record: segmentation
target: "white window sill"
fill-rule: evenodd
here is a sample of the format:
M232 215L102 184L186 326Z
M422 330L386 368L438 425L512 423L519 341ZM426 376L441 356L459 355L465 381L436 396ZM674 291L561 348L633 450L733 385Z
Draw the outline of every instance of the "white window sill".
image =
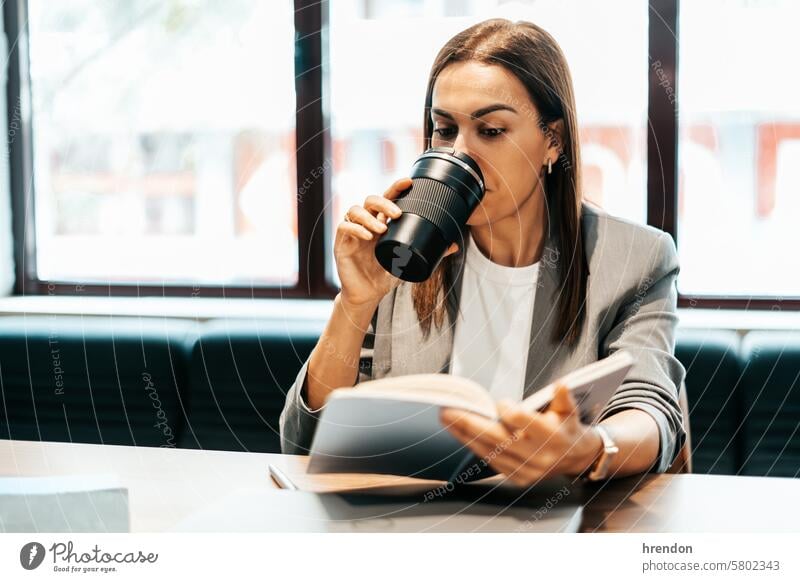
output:
M220 318L232 318L291 319L325 321L331 316L332 300L316 300L265 298L256 299L242 298L193 298L149 297L140 298L81 296L15 296L0 298L0 316L19 315L64 315L152 317L188 319L198 321ZM739 331L760 330L800 330L800 311L716 310L714 309L678 309L681 329L727 329Z
M743 332L761 330L770 330L793 331L800 330L800 311L741 310L684 308L678 310L680 321L679 327L686 329L722 329Z
M332 300L226 298L141 297L53 296L14 296L0 298L0 316L19 315L66 315L175 318L202 321L219 318L278 319L327 320L331 316Z

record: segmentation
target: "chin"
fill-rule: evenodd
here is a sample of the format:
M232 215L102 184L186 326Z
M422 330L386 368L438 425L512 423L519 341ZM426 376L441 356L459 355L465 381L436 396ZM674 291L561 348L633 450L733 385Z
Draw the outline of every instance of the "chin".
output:
M485 196L480 204L474 210L466 222L467 226L482 226L490 223L496 220L493 216L492 202L487 203ZM491 192L491 189L487 189L486 192Z
M466 224L471 227L476 226L483 226L488 224L492 222L490 218L484 215L477 218L472 217L468 220Z

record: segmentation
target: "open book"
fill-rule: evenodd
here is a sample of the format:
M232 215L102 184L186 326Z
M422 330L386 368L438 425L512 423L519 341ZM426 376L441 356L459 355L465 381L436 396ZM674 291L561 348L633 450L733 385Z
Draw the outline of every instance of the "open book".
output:
M380 473L450 481L468 481L492 476L495 472L472 454L470 450L454 437L438 419L441 407L459 408L494 419L498 417L496 403L486 389L470 379L447 374L415 374L362 382L355 387L340 388L331 392L322 413L312 444L308 469L309 473ZM578 405L582 422L591 424L623 381L633 363L632 355L620 350L611 356L574 371L535 392L520 404L530 412L546 410L558 384L566 385Z

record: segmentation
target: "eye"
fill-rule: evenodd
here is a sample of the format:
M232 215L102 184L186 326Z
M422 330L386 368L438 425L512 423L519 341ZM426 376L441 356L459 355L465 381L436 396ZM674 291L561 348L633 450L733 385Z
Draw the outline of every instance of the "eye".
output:
M480 133L482 133L488 137L497 137L501 135L501 134L505 132L505 129L499 128L487 128Z
M433 130L433 132L437 134L441 137L444 138L452 136L455 129L450 127L447 127L443 128L438 128Z

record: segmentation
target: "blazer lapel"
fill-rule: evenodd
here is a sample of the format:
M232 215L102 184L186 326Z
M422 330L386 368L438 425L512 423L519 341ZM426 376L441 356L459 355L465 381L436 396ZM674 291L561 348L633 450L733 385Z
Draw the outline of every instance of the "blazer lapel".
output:
M411 284L401 284L396 290L396 296L392 318L391 351L390 359L393 376L422 373L445 372L449 360L453 338L452 329L448 321L439 329L433 324L427 338L423 336L413 304L411 293L412 288Z
M452 283L450 287L445 286L444 295L446 314L444 325L439 329L435 324L431 326L429 336L424 338L416 314L411 293L413 286L409 283L404 283L396 288L392 317L389 357L393 376L398 375L439 372L448 373L458 312L464 260L464 253L461 249L450 262L449 278ZM464 249L463 240L459 248Z
M534 303L523 393L524 399L547 383L545 379L549 376L548 370L556 368L559 345L551 340L558 321L558 301L560 290L560 260L561 251L557 229L553 227L550 231L540 262Z
M565 291L562 287L561 279L563 266L566 261L583 260L584 248L577 252L564 246L560 238L558 227L560 220L558 208L550 208L548 236L540 263L539 276L536 294L534 301L531 331L523 393L524 399L556 379L567 370L572 370L596 359L594 356L580 353L560 340L554 341L553 336L559 317L559 300ZM583 299L588 305L589 297L588 288L592 274L587 274L587 296Z
M393 323L393 317L396 298L396 293L389 293L378 310L377 319L374 329L375 337L373 347L372 378L377 379L382 378L389 374L392 367L393 337L392 331ZM379 334L377 330L386 330Z

